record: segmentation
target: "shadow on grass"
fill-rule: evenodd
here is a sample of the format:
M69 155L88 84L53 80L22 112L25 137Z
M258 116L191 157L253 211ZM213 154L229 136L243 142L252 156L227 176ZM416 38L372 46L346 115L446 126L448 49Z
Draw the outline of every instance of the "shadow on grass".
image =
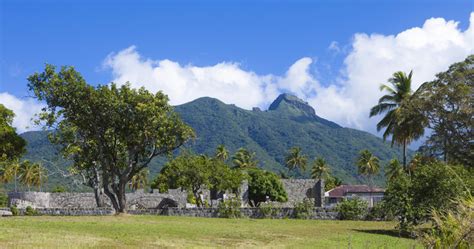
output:
M355 231L365 233L381 235L386 235L399 238L404 238L413 239L413 237L409 236L409 234L404 233L400 233L400 231L395 229L387 230L377 229L367 230L357 229L353 229L353 231Z

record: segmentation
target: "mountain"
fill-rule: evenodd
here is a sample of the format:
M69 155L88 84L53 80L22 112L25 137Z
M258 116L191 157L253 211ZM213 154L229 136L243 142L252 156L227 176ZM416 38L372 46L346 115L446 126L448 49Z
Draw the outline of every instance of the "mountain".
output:
M214 98L204 97L182 105L176 106L175 111L179 113L182 119L195 130L197 137L185 146L197 153L213 155L217 146L223 143L232 154L242 146L255 152L261 167L276 172L288 172L284 166L284 159L287 152L292 146L300 146L302 150L311 160L318 156L325 158L330 165L333 173L347 182L356 182L360 180L357 176L355 161L360 150L369 149L384 162L394 158L400 158L400 150L396 148L391 148L389 143L384 143L382 139L367 132L342 127L335 123L317 116L315 110L305 102L292 95L282 94L270 105L268 110L263 111L258 108L247 110L231 105L226 104ZM64 168L67 162L57 158L57 147L50 144L47 139L47 132L40 132L28 132L21 135L28 141L28 151L25 158L37 161L44 161L47 168ZM165 159L159 158L151 163L150 170L153 176L158 172ZM293 173L295 177L309 177L309 168L306 172L299 172ZM379 184L384 180L379 176Z

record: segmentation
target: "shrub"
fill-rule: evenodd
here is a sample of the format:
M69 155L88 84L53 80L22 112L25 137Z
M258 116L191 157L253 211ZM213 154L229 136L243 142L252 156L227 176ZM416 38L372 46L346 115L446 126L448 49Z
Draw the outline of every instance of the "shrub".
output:
M241 202L239 199L235 198L229 198L231 199L224 200L219 203L218 208L218 213L219 217L224 218L240 218L241 216L240 208L241 206Z
M33 208L31 206L27 206L25 211L25 215L28 216L33 216L38 215L37 211Z
M280 209L280 208L275 206L274 204L270 202L271 203L262 203L259 207L259 209L263 216L262 218L271 218L277 215Z
M389 211L385 206L384 201L376 203L371 209L370 207L366 218L368 220L394 220L395 218Z
M10 208L10 212L11 211L13 216L18 216L19 215L19 211L17 207L15 206L11 206Z
M300 219L309 219L311 216L314 210L314 204L311 200L307 199L302 200L304 201L295 204L294 208L295 214L295 218Z
M464 200L457 201L457 205L456 209L445 212L441 212L434 210L432 210L431 218L433 227L420 236L422 243L428 248L457 248L461 249L466 248L470 248L470 245L474 245L473 221L474 221L474 197L469 197Z
M287 194L279 178L275 173L255 168L248 170L249 181L248 182L249 197L250 203L254 206L259 206L259 204L265 202L269 199L272 201L285 202L288 200Z
M340 213L339 214L340 219L347 220L359 220L364 218L367 214L368 210L368 206L367 202L358 198L354 198L352 199L348 199L344 200L341 202L336 206L336 211Z
M8 205L8 196L4 193L0 193L0 207L7 207Z
M62 193L67 192L67 190L65 186L60 185L56 185L52 190L51 192L54 193Z

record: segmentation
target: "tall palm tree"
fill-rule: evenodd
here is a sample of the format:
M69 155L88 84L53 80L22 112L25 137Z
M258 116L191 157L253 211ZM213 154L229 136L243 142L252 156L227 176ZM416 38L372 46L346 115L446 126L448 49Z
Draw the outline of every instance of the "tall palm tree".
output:
M392 159L386 167L387 171L386 169L385 175L388 180L391 181L397 178L401 175L404 174L404 171L399 162L397 159Z
M129 183L129 188L135 191L139 189L143 189L147 186L148 182L148 180L149 170L145 169L142 169L142 170L133 176Z
M392 136L392 147L394 143L402 145L403 149L403 165L406 169L407 163L406 157L408 143L419 138L423 135L423 130L419 123L410 121L403 112L405 111L403 107L404 102L409 102L412 95L411 85L413 72L412 71L407 75L403 72L399 71L394 73L392 77L387 81L392 85L383 84L379 87L381 91L387 91L388 93L380 98L377 105L371 108L370 113L370 117L385 113L385 116L381 119L377 125L377 132L385 128L383 135L384 141L387 137Z
M14 189L16 193L17 191L17 184L20 168L20 162L17 160L16 160L9 162L5 162L2 167L2 171L0 177L2 182L7 183L14 181Z
M378 173L380 168L379 162L380 162L379 158L378 158L372 154L369 150L362 150L359 155L359 157L357 161L358 170L359 174L360 174L368 178L370 187L374 186L373 185L373 182L372 177Z
M27 161L25 161L21 163L19 170L19 176L20 182L28 187L28 190L30 190L31 186L35 186L40 187L42 182L43 181L45 176L43 167L41 165Z
M216 150L215 157L216 158L220 160L225 161L227 160L229 156L229 152L228 151L225 147L224 145L219 145Z
M234 155L232 159L233 159L233 163L235 168L238 168L243 169L256 167L258 162L255 159L255 153L250 152L244 148L240 148Z
M307 159L306 155L302 154L301 148L299 147L294 147L292 148L291 148L288 154L285 159L285 163L289 170L292 170L298 168L302 170L306 170Z
M311 175L313 179L318 179L320 180L328 175L330 170L329 166L326 162L322 157L315 158L317 159L313 161L312 166Z

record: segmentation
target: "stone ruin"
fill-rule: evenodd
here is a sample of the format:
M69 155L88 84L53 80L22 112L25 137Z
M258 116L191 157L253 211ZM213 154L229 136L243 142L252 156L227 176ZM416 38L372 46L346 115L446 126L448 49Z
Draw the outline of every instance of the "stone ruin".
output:
M9 195L9 206L16 206L21 209L30 206L34 208L50 209L59 208L90 209L96 208L95 198L93 193L60 193L38 192L11 192ZM126 194L127 202L129 210L144 209L160 209L173 207L182 208L187 207L187 193L178 189L172 189L165 193L159 193L156 189L150 193L139 191ZM293 207L295 203L308 199L314 202L315 207L324 207L324 182L312 179L281 179L283 185L288 195L288 201L284 203L278 203L277 205L283 207ZM243 182L240 189L240 194L239 198L242 200L243 206L247 206L248 202L248 186L247 182ZM203 198L210 203L216 203L211 196L210 191L203 191ZM104 196L107 206L111 206L108 198Z

